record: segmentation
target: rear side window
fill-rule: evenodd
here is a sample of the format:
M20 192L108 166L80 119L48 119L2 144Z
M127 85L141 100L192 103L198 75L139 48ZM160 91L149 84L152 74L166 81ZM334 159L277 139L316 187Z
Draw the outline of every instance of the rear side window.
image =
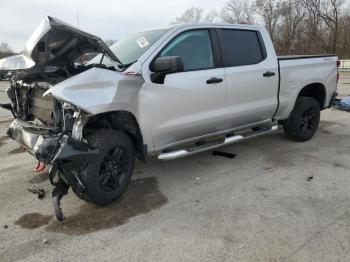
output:
M257 64L263 60L263 55L257 32L255 31L234 30L230 30L222 29L221 32L222 45L223 59L224 66L229 67L233 66L237 66L250 65Z
M177 36L161 51L160 56L178 56L182 58L184 65L184 70L187 71L206 69L214 68L213 50L212 49L211 41L208 30L192 30L182 33Z

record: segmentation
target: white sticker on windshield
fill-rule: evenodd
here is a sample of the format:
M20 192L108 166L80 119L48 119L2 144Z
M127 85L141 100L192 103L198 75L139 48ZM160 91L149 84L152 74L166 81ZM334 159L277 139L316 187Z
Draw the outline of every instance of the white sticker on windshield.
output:
M140 38L136 40L136 41L140 47L141 48L143 48L149 45L149 43L145 37L140 37Z

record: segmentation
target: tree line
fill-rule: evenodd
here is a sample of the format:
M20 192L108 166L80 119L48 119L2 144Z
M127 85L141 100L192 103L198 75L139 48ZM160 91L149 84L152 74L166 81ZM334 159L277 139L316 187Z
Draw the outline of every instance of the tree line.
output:
M181 16L175 18L172 24L188 23L211 22L221 22L235 24L260 24L267 28L273 42L278 55L329 54L336 54L343 59L350 59L350 10L345 0L230 0L219 10L211 10L207 11L200 7L194 6L185 10ZM7 43L0 43L0 59L6 57L16 54ZM109 40L109 45L113 42Z
M10 56L14 55L16 54L9 45L8 43L0 43L0 59Z
M269 32L277 53L281 55L336 54L343 59L347 58L350 59L350 12L345 0L241 0L230 0L219 10L211 10L207 12L202 8L196 6L186 9L182 15L174 19L173 24L186 23L211 22L221 22L233 24L259 24L264 26Z

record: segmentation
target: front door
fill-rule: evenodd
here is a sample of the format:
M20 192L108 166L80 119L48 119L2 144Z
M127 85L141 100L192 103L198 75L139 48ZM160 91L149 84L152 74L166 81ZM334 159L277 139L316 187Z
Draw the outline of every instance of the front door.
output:
M225 99L226 95L225 72L223 68L217 68L214 59L213 41L210 31L205 29L199 29L182 32L172 39L163 49L158 56L180 56L184 64L184 72L170 74L165 77L164 84L152 84L147 86L147 111L153 113L150 119L153 137L153 141L156 148L163 147L172 143L182 141L223 130L225 125L226 103Z

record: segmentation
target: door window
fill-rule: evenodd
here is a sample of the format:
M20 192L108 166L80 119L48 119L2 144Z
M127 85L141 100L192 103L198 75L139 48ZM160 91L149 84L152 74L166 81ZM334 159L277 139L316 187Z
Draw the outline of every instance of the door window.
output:
M240 30L229 30L225 29L221 30L221 34L223 55L223 62L226 67L236 66L251 65L260 63L264 59L261 47L258 36L256 31Z
M208 30L193 30L182 33L173 39L163 50L160 54L160 56L178 56L182 58L184 65L184 70L187 71L206 69L214 68L214 63L212 46Z

